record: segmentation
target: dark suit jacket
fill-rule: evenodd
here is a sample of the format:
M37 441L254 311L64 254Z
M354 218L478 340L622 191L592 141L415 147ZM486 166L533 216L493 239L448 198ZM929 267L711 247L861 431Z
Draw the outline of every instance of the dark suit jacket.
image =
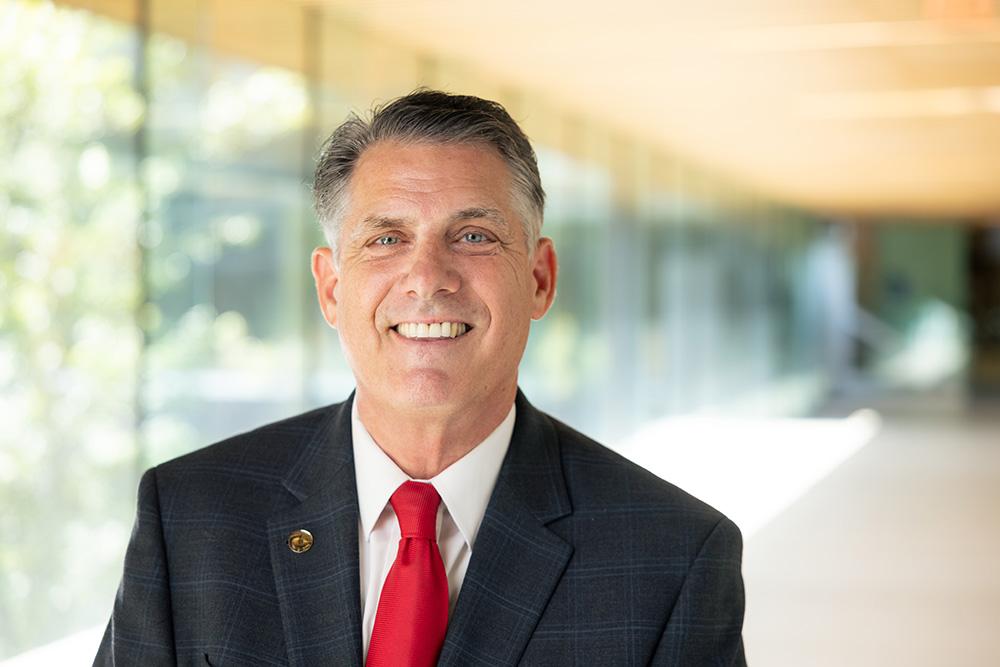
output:
M490 500L439 659L439 665L633 665L720 666L745 665L741 633L744 609L740 530L717 511L536 409L519 392L512 440ZM103 665L362 665L357 496L351 441L351 399L260 428L152 468L140 482L138 511L113 612L95 663ZM311 531L315 545L305 553L294 553L286 542L295 529Z

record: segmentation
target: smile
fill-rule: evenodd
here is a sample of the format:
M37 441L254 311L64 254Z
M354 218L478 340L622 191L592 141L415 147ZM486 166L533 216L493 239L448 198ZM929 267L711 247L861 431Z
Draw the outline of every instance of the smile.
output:
M432 323L402 322L391 328L404 337L412 339L423 338L454 338L464 334L473 327L462 322L436 322Z

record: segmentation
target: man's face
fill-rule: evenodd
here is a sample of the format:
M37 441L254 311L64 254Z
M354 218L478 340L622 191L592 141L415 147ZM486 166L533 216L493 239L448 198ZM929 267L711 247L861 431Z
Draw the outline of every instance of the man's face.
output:
M324 316L338 331L346 355L356 377L360 397L384 407L470 409L514 395L518 367L528 336L530 320L543 316L555 294L556 258L550 239L542 239L530 254L520 217L515 213L510 175L504 162L492 148L475 145L382 142L367 149L357 164L348 189L348 204L339 239L339 265L335 265L330 249L318 249L313 255L313 271Z

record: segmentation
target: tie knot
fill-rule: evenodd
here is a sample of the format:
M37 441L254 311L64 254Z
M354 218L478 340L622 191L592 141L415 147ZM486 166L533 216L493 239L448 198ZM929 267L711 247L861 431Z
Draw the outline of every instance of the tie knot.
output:
M390 498L390 502L397 516L402 538L413 537L436 541L436 521L437 511L440 501L440 496L431 484L411 481L407 481L400 485Z

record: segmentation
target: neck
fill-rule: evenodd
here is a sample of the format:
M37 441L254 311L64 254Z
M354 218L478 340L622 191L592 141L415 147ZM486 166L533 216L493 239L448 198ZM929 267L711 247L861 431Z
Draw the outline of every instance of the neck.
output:
M412 409L401 409L397 406L383 404L358 389L355 400L361 422L381 449L411 478L425 480L432 478L467 454L486 438L508 415L516 394L516 386L504 396L497 395L483 405L451 407L423 407Z

